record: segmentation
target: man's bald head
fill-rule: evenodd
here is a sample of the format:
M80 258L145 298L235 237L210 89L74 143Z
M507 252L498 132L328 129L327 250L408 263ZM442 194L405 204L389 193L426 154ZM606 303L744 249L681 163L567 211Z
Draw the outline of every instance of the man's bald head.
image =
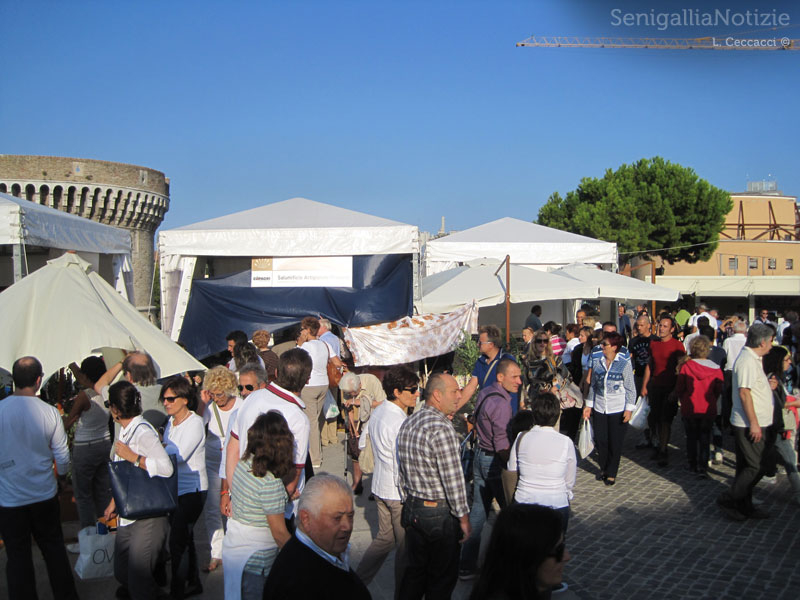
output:
M12 378L16 389L19 390L31 388L38 389L40 383L40 379L43 375L43 369L41 364L35 357L27 356L19 359L12 365Z
M157 377L155 366L149 354L137 351L128 354L123 361L123 373L128 379L132 383L136 385L147 386L155 385Z

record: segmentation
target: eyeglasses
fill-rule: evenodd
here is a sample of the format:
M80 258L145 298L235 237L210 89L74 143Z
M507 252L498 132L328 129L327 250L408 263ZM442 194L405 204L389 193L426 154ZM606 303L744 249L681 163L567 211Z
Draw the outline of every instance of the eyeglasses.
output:
M564 540L555 547L552 552L550 552L547 556L555 558L558 562L562 562L563 560L565 549L566 549Z
M540 344L544 344L548 343L549 339L545 338L540 338L542 339L537 339L536 338L535 343Z
M404 390L410 392L411 394L415 394L418 391L419 387L420 386L416 385L408 388L403 388Z
M251 392L255 389L253 385L249 384L245 385L239 385L237 386L239 391L241 392L246 389L247 390Z
M168 402L168 403L172 403L175 402L176 399L180 398L180 396L163 396L162 400Z
M210 395L215 398L221 398L219 399L226 397L227 395L229 395L224 392L210 392Z
M479 345L489 344L493 342L487 341L480 341L479 339Z

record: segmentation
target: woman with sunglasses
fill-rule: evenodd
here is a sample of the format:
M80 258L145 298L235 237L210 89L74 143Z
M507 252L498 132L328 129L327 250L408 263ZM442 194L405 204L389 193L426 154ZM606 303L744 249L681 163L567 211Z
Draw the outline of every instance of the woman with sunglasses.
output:
M592 363L592 378L582 417L587 420L591 417L594 433L594 442L598 451L600 472L596 479L603 481L607 486L615 485L626 427L636 403L636 393L631 362L618 352L623 345L623 337L617 332L606 333L601 345L603 355Z
M162 387L160 397L169 418L164 434L164 442L167 453L177 457L178 475L178 501L176 510L171 514L169 543L172 577L170 586L172 599L180 600L185 597L202 593L193 534L193 528L203 509L207 495L208 484L205 455L205 430L202 418L194 412L197 408L198 402L195 388L184 377L174 376L167 380Z
M560 516L551 508L533 504L512 504L501 511L496 520L489 543L484 564L470 596L470 600L549 600L553 591L562 586L563 568L572 557L566 548Z
M205 505L205 520L210 542L210 562L202 571L211 572L219 568L222 558L222 545L224 534L224 518L220 511L219 499L221 490L220 477L220 467L229 422L242 402L237 393L237 382L235 374L223 365L209 370L205 376L201 393L202 402L206 406L202 417L206 432L205 451L206 470L208 482L208 493Z
M154 575L160 551L166 539L168 530L168 516L163 516L134 520L120 518L114 549L114 573L121 586L116 592L116 597L129 597L135 600L149 600L157 597L158 589ZM170 477L173 472L172 462L162 446L157 432L142 416L141 395L135 386L127 381L121 381L110 386L108 390L108 408L113 421L120 426L119 438L114 447L114 461L125 460L148 472L150 477ZM116 502L112 499L105 511L104 518L109 519L116 515Z
M551 392L558 394L559 389L569 380L569 373L564 365L560 356L555 356L551 343L551 336L546 330L541 329L535 332L525 362L525 371L528 384L528 407L540 392Z

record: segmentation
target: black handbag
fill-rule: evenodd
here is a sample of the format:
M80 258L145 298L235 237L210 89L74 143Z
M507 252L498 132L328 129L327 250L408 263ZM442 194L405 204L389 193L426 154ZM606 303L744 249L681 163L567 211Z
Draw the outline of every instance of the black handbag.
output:
M174 511L177 507L178 491L177 456L169 455L174 470L170 477L150 476L146 470L138 467L126 460L118 461L109 461L108 466L110 475L112 492L116 507L116 511L121 517L132 520L164 516Z

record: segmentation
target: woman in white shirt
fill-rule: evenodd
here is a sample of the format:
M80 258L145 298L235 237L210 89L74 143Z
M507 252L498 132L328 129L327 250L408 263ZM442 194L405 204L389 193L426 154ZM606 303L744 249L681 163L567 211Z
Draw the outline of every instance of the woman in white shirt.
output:
M168 529L167 515L131 521L120 517L114 552L114 575L121 585L116 597L129 597L134 600L150 600L158 596L158 588L153 575L160 552L166 538ZM147 471L150 477L170 477L173 472L173 464L162 446L156 430L142 417L141 395L134 385L126 381L121 381L109 387L109 411L113 419L121 427L119 438L115 445L115 461L126 460ZM112 499L105 511L105 518L110 519L116 515L116 502Z
M177 456L178 476L178 504L170 519L170 529L169 546L172 576L170 587L172 599L180 600L186 596L202 593L193 534L193 528L203 509L207 495L208 485L205 456L205 432L202 418L194 412L197 408L198 401L195 387L183 377L176 376L167 380L161 389L160 398L169 417L164 436L166 453Z
M208 493L204 512L207 531L210 539L210 563L202 570L209 573L220 567L222 559L222 548L225 531L219 501L221 489L220 469L226 435L231 418L242 402L237 393L237 382L236 375L223 365L210 369L205 375L201 394L204 407L203 422L206 429L205 446L205 460L208 483Z
M574 445L570 438L560 433L555 428L561 413L560 401L553 393L542 393L537 396L532 404L531 410L533 414L534 426L530 431L520 433L512 447L509 455L508 470L518 472L518 481L514 497L517 503L536 504L552 507L560 514L564 533L566 533L569 515L569 506L576 477L576 458Z
M589 392L583 414L584 419L592 418L595 445L598 451L600 472L597 478L609 486L615 485L626 428L625 424L629 421L636 402L636 393L631 363L630 359L620 355L619 351L625 341L618 332L606 333L601 345L603 355L592 363L592 377Z

